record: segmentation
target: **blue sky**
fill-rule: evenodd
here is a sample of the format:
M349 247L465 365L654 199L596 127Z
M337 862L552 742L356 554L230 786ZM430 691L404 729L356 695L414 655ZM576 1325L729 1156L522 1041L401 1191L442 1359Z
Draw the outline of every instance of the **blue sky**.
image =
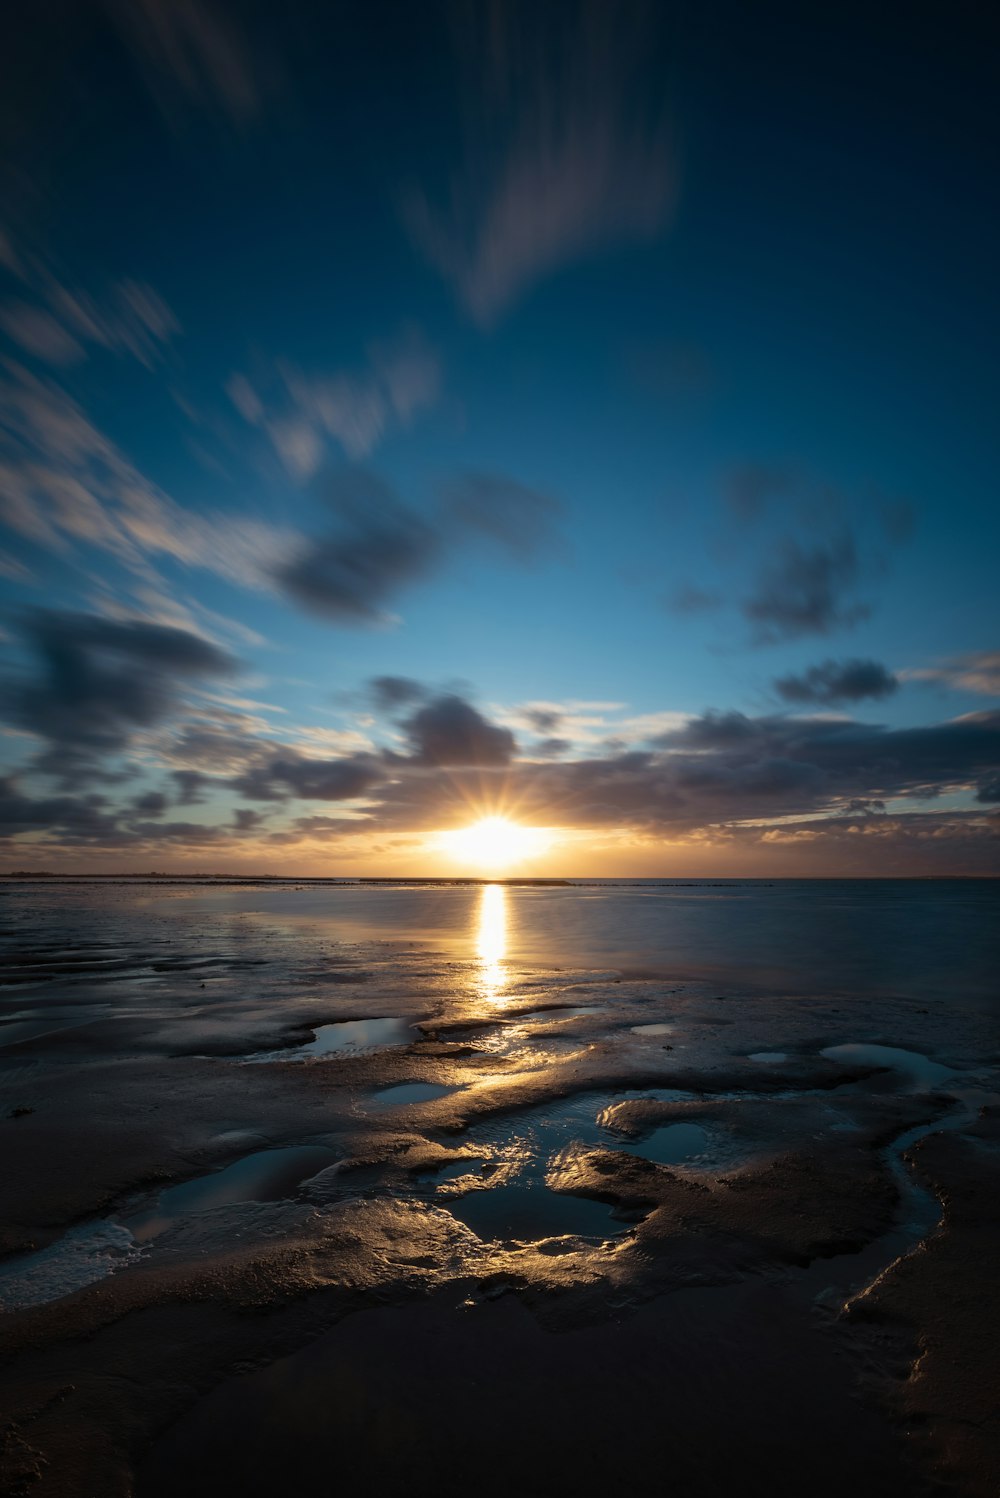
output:
M524 869L545 874L995 872L1000 737L995 498L996 201L988 47L975 8L892 13L598 3L269 6L151 0L126 8L54 3L21 16L6 63L0 293L0 503L6 667L0 684L3 856L6 867L231 869L344 873L445 872L437 833L496 812L545 830Z

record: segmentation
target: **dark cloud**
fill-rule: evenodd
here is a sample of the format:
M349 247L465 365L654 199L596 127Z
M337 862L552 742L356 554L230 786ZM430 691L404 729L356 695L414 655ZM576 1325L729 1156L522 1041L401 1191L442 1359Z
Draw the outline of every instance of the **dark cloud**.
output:
M785 538L761 570L755 592L743 601L741 610L754 627L759 644L794 639L812 634L825 635L840 627L849 627L870 615L869 605L850 600L862 578L862 561L854 535L845 531L838 538L804 545L794 538Z
M426 699L428 692L427 688L419 682L407 677L385 675L370 679L369 690L376 709L381 712L392 712Z
M571 750L573 744L569 740L557 737L549 737L532 746L533 753L544 758L558 758Z
M469 472L456 477L446 485L444 495L444 517L449 526L481 533L518 561L526 564L556 545L556 526L563 509L558 501L503 475Z
M540 734L550 734L557 730L563 721L565 715L560 710L547 708L525 708L524 716L532 727Z
M95 757L124 750L136 730L156 725L175 709L183 686L209 677L233 675L239 668L234 658L203 638L186 630L138 620L119 621L80 613L40 611L30 616L22 625L24 638L39 662L39 673L33 678L8 678L0 692L0 702L11 722L49 742L39 767L68 781L96 770Z
M978 803L989 804L1000 802L1000 770L984 779L977 788L976 799Z
M385 776L385 769L371 756L347 757L327 760L306 758L289 751L264 761L231 780L231 785L247 798L253 800L285 800L292 796L308 800L348 800L364 795Z
M276 580L302 608L332 620L349 623L375 623L386 619L389 604L403 588L427 575L441 561L443 541L438 530L398 500L388 485L373 475L353 470L330 483L329 498L337 522L335 535L309 540L292 560L275 569Z
M294 555L271 571L281 588L302 608L338 622L358 625L385 622L398 596L412 585L434 574L477 538L487 541L507 557L526 565L557 544L555 524L562 509L556 501L501 474L467 473L445 483L440 508L428 519L403 502L381 478L362 470L349 470L328 481L327 498L335 520L334 533L305 540Z
M164 814L169 804L166 797L161 793L152 791L133 798L132 805L136 812L147 817L157 817Z
M211 784L211 778L195 770L183 769L170 772L177 787L177 801L178 805L200 804L204 799L203 791Z
M264 821L266 814L250 808L236 808L233 814L233 823L235 830L241 833L249 833L258 829Z
M435 766L503 766L508 764L516 749L515 737L508 729L490 724L473 706L457 695L448 694L439 697L417 710L404 724L411 744L414 761L422 765Z
M0 778L0 829L5 836L56 830L66 839L100 841L114 837L117 831L117 819L106 810L106 798L96 794L81 797L63 796L32 798L23 794L12 777Z
M840 662L829 660L809 668L804 673L776 679L774 685L779 695L787 702L805 704L827 704L886 698L898 689L898 679L882 665L874 660L851 659Z

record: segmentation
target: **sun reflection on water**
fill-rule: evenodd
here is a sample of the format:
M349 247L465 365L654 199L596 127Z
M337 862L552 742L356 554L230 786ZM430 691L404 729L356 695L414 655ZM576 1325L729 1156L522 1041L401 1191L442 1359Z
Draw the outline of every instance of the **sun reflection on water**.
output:
M506 887L500 884L485 884L481 891L477 940L477 952L480 963L480 982L485 997L492 1002L501 1002L507 979L505 960L507 945L507 930Z

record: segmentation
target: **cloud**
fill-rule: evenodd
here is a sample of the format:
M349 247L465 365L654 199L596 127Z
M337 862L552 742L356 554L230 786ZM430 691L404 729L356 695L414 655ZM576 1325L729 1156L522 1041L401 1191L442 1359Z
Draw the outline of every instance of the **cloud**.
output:
M250 808L235 808L233 815L233 829L240 833L252 833L258 830L265 819L266 814Z
M64 796L33 798L21 794L13 777L0 778L0 829L5 837L48 830L58 831L66 838L86 838L103 839L113 837L117 830L116 818L105 811L105 798L98 795L79 797Z
M503 475L467 471L445 485L444 512L446 519L459 528L484 535L521 563L528 563L556 545L556 525L563 507L554 499Z
M494 767L508 765L516 749L516 742L510 730L489 723L473 706L457 695L447 694L436 698L417 710L404 724L415 763L431 766L465 766Z
M333 475L327 480L327 499L335 521L334 533L303 541L292 556L272 571L273 579L300 607L336 622L378 624L391 620L390 606L407 587L433 574L477 535L517 562L528 563L554 541L553 517L560 512L557 503L503 475L465 475L444 485L443 507L427 518L403 502L383 479L364 469L347 469Z
M742 602L742 612L754 627L759 644L794 639L812 634L825 635L840 627L849 627L870 615L868 604L849 601L862 576L862 561L854 536L845 530L837 538L804 545L792 537L780 542L760 572L755 591Z
M291 796L307 800L351 800L362 796L385 777L385 768L371 756L363 755L322 760L303 757L290 750L266 760L233 779L231 785L249 800L284 800Z
M198 771L185 769L170 771L177 788L177 805L199 804L204 801L203 791L211 784L211 779Z
M558 729L563 720L565 715L561 710L551 707L534 707L528 706L523 709L523 716L534 730L542 734L549 734Z
M390 431L409 428L418 413L435 405L440 395L442 376L439 358L415 328L407 328L398 338L371 345L368 354L368 368L359 372L340 371L330 375L308 375L287 361L277 362L277 390L269 389L275 380L258 377L254 384L246 374L234 373L226 383L226 392L243 419L265 432L287 472L297 480L309 479L321 465L330 439L352 463L367 458Z
M38 611L23 621L22 634L39 665L38 675L12 675L3 682L0 700L11 722L48 743L49 752L40 763L44 769L68 779L94 771L97 758L125 750L136 730L161 722L174 711L184 686L207 678L232 675L239 669L237 660L203 638L186 630L139 621L116 621L78 612Z
M790 675L776 679L774 685L779 695L788 702L803 704L830 704L859 701L866 699L882 699L894 693L898 687L898 679L881 664L873 660L851 659L840 662L829 660L809 668L801 675Z
M98 294L66 283L51 258L28 246L20 246L16 273L24 289L33 294L35 300L13 299L0 308L0 328L25 354L56 366L70 366L86 359L89 347L97 347L121 357L132 357L150 370L161 360L168 344L182 331L177 318L159 293L147 283L131 278L116 279Z
M988 697L1000 697L1000 651L980 651L957 657L938 666L912 669L902 673L905 678L930 682Z
M383 712L391 712L425 699L429 690L419 682L407 677L384 675L370 679L369 688L376 710Z
M329 499L338 524L335 535L306 542L292 560L275 570L275 579L299 605L311 612L339 622L381 622L387 617L387 605L401 589L429 573L441 557L441 539L436 529L400 502L384 482L368 473L353 471L338 476L329 486Z
M262 97L261 69L235 19L222 6L203 0L105 0L107 14L119 29L138 60L150 91L168 117L175 116L179 99L218 104L235 123L246 124L260 109Z
M0 326L10 339L32 356L56 365L69 365L79 362L86 357L82 345L46 310L19 301L9 303L0 310Z
M442 209L424 192L413 192L405 206L412 236L431 264L451 283L460 302L479 325L488 328L535 283L570 262L617 242L651 240L666 226L675 196L677 173L663 103L662 74L648 65L656 8L627 0L611 8L595 0L583 0L575 9L571 29L560 24L558 9L505 0L463 8L460 54L468 72L463 95L469 101L463 168L451 183Z
M62 389L16 365L7 365L7 378L0 381L0 522L34 544L61 554L86 545L107 553L146 581L159 583L149 558L163 555L189 566L211 570L230 581L254 588L266 587L276 559L289 556L298 535L243 514L236 525L232 514L187 511L150 481Z
M161 793L152 791L133 798L132 805L136 812L148 817L157 817L163 815L169 804L166 797Z

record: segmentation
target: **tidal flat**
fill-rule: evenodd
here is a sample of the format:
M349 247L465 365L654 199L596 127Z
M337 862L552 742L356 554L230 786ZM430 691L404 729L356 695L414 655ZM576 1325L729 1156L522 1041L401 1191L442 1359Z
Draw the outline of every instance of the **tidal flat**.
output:
M5 881L0 888L4 960L0 990L0 1491L24 1498L109 1498L280 1493L603 1495L648 1488L777 1495L993 1495L1000 1490L1000 1222L999 883L983 880L381 885L135 880Z

